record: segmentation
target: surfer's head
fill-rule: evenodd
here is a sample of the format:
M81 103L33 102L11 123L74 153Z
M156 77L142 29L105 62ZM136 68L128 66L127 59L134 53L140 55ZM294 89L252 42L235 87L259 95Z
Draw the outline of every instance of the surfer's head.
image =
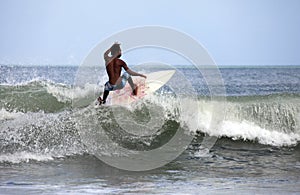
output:
M117 56L115 57L120 58L122 54L121 51L120 44L118 43L114 43L112 47L111 48L111 55L113 56Z

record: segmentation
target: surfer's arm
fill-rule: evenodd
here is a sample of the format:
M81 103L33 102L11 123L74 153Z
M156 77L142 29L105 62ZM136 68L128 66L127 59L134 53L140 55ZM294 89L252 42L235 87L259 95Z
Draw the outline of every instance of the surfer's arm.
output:
M129 69L129 68L125 62L121 60L119 61L122 62L122 66L126 72L132 76L137 76L144 77L145 79L148 78L144 75L133 71L134 70Z
M128 68L126 71L132 76L139 76L145 78L147 78L145 75L135 72Z
M109 55L110 51L111 53L111 48L109 48L104 54L104 59L107 63L108 62L110 58Z
M107 63L110 59L111 61L111 57L109 55L111 52L112 47L115 45L121 45L117 42L115 42L104 54L104 58Z

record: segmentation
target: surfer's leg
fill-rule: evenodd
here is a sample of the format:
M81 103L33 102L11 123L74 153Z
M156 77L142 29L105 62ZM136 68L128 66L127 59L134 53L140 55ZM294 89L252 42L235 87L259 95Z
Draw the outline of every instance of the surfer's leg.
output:
M106 100L109 94L109 91L108 90L104 90L102 102L104 105L106 102Z
M109 94L109 90L110 91L114 89L114 85L112 85L108 82L106 82L104 87L103 100L100 96L98 99L98 102L101 104L105 104L106 102L106 100Z
M131 77L128 78L128 83L129 83L133 91L135 88L135 86Z
M133 95L137 95L137 89L138 89L137 85L135 85L132 78L130 74L126 72L125 71L121 77L121 81L120 84L116 85L113 90L120 89L124 88L127 82L127 80L130 85L132 89L132 93Z
M122 82L125 87L126 82L127 80L130 85L132 89L132 93L133 95L137 95L137 85L135 85L131 76L129 73L125 72L122 76Z
M106 102L106 100L109 94L109 91L108 90L104 90L103 97L102 99L100 95L98 98L99 99L97 99L100 105L103 104L107 103Z
M138 89L137 85L134 84L132 79L130 76L128 79L128 83L129 83L132 89L132 93L133 95L137 95L137 91Z

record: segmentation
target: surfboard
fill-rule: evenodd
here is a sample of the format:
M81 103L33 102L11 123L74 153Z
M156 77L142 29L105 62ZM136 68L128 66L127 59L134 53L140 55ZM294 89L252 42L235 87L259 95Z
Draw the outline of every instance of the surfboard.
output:
M174 70L167 70L163 71L160 71L147 74L146 73L147 79L145 79L141 77L132 77L134 82L138 87L137 95L132 95L132 90L129 84L127 83L125 87L122 89L114 91L111 91L109 95L105 105L127 105L141 99L147 95L154 93L156 91L167 83L172 77L176 71Z

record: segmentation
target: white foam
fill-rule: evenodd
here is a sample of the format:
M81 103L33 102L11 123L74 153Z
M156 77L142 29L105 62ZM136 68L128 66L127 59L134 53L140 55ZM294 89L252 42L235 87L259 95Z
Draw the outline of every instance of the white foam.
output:
M210 157L208 158L212 157L212 155L209 150L208 148L202 148L200 147L193 155L194 157L199 158L205 158Z
M264 128L262 128L255 124L251 122L245 120L240 122L232 121L224 121L219 130L214 130L216 131L211 132L211 135L216 136L223 136L230 137L235 140L239 139L248 140L255 140L262 144L277 146L287 146L296 145L299 140L300 142L300 138L299 134L293 133L286 133L273 130L269 130Z
M38 154L29 152L21 151L23 152L18 152L10 154L1 154L0 157L0 162L5 162L14 163L29 162L30 160L41 161L46 161L53 160L53 157L49 154Z
M3 120L11 120L19 117L23 115L24 115L24 113L18 112L14 112L16 111L10 112L8 111L3 108L0 110L0 121Z
M42 80L42 78L36 78L31 80L23 82L10 84L0 84L5 86L5 85L9 86L13 85L14 86L24 86L29 85L33 83L35 83L39 84L46 89L48 93L54 96L59 102L63 102L64 103L69 102L73 100L73 98L77 98L79 99L91 96L92 95L98 94L103 90L103 86L101 86L97 84L93 84L87 83L82 87L77 87L79 86L74 87L74 88L69 85L58 83L56 83L50 80Z
M46 86L47 91L48 93L53 95L58 101L63 102L69 102L73 100L74 99L79 99L92 96L99 94L102 88L103 87L96 85L98 84L92 84L88 83L83 87L78 87L72 88L65 85L55 84L48 83Z
M39 77L35 78L34 78L30 80L18 82L14 80L10 80L5 82L6 83L1 83L0 85L5 86L23 86L36 82L40 82L44 80L45 79L43 79Z
M71 100L73 92L71 88L65 85L56 84L52 83L45 83L46 85L46 89L48 93L53 95L58 101L63 102L67 102Z
M300 142L300 137L299 130L295 129L292 133L291 131L287 132L283 130L277 129L272 129L264 128L258 124L247 120L235 117L235 110L231 110L225 114L229 117L219 117L220 121L219 125L212 127L211 121L214 121L218 114L223 114L216 112L215 106L218 106L219 102L200 100L196 103L198 103L198 111L199 115L198 124L193 124L198 127L191 128L192 124L189 126L190 132L191 131L200 131L207 134L211 136L224 137L228 137L238 141L238 139L245 140L257 141L261 144L277 146L293 146ZM182 113L180 113L184 115L180 119L186 121L193 119L189 116Z

